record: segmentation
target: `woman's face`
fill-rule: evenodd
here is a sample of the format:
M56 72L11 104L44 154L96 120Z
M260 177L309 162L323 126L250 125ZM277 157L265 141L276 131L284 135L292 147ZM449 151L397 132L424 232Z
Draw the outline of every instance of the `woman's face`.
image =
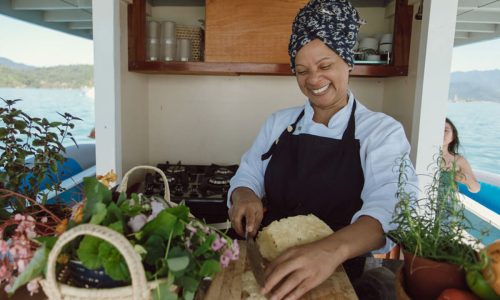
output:
M349 67L343 59L321 41L317 39L315 39L304 46L299 50L295 58L296 68L296 77L300 88L304 95L308 97L312 105L316 109L333 109L338 110L347 104L347 95L349 71Z
M453 132L452 128L450 124L446 122L445 124L444 135L443 143L444 145L448 145L452 142L454 137L453 136Z

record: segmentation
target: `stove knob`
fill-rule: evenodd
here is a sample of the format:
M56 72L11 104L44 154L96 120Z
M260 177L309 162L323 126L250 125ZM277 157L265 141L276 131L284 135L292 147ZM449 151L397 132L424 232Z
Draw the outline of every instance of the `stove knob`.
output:
M173 190L173 194L177 196L182 196L184 193L182 185L178 184L180 185L175 185Z

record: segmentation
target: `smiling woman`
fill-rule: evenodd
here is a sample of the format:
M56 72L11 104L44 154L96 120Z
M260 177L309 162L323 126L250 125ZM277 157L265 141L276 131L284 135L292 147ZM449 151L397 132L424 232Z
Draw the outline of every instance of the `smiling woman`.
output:
M295 247L286 251L271 262L263 293L273 292L273 299L296 299L326 280L341 263L352 281L356 281L362 270L355 260L374 250L387 251L391 246L383 236L391 227L389 223L396 203L397 175L393 170L395 161L410 152L410 148L401 124L384 114L370 111L353 95L348 86L349 72L354 63L352 48L355 44L361 21L357 12L346 0L313 0L300 10L293 24L289 47L290 62L301 91L307 98L303 106L278 111L268 118L252 146L242 157L239 169L232 179L228 194L229 212L233 227L239 235L244 236L246 232L254 236L261 224L267 226L273 221L292 216L313 214L327 224L334 232L323 239ZM410 170L407 175L409 180L415 184L417 179Z

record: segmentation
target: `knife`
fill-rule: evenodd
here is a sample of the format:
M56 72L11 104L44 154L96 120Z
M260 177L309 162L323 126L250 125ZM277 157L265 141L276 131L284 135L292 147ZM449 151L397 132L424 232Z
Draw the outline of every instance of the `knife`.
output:
M253 237L249 236L248 232L246 230L245 234L247 254L252 271L255 278L258 284L263 288L265 284L265 277L263 259L261 255Z

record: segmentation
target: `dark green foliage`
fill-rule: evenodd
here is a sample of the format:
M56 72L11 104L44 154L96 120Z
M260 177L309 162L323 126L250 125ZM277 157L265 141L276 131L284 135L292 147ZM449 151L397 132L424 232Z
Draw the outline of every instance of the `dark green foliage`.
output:
M62 143L67 137L76 143L70 131L74 127L73 120L81 120L67 113L59 114L62 118L63 122L51 122L45 118L32 117L20 110L15 108L15 103L22 100L7 100L0 98L3 103L0 110L0 187L23 194L33 199L43 195L39 195L40 190L55 191L62 191L60 181L57 177L58 166L64 162L63 152L66 150ZM23 204L18 202L11 202L7 199L3 199L0 203L0 220L9 217L5 209L23 210ZM29 166L27 162L31 156L34 162Z
M398 187L397 196L399 200L392 222L397 225L396 229L389 232L388 235L405 249L415 255L439 261L444 261L462 266L467 268L478 263L475 253L479 242L469 235L462 234L470 230L472 225L464 214L464 207L459 199L457 185L455 181L456 165L449 170L443 170L439 167L444 165L442 156L438 156L432 177L432 181L426 189L422 198L408 190L406 174L410 164L409 160L406 156L400 161Z
M76 88L93 86L93 65L79 65L59 66L39 68L19 69L8 68L0 65L0 87L16 87L21 88L25 87L38 88Z

